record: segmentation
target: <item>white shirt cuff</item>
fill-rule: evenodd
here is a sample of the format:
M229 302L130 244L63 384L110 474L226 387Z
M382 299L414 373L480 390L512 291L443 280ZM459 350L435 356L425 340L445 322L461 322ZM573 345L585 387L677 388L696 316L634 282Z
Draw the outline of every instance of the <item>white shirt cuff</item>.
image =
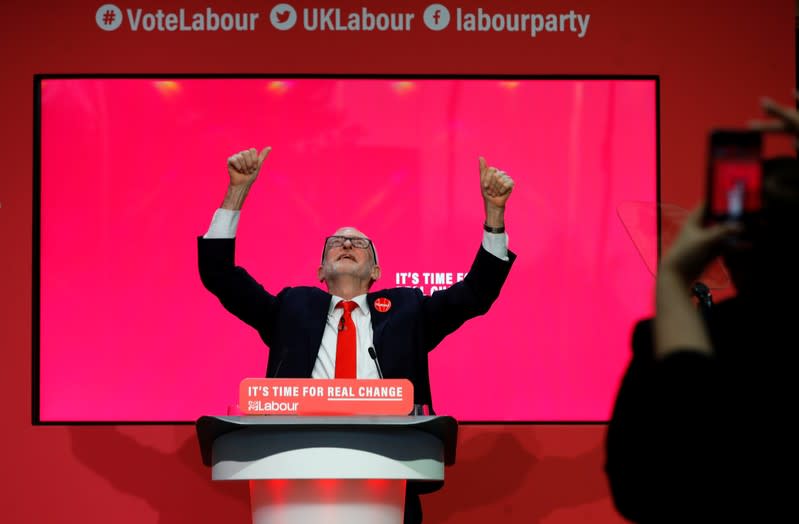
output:
M218 238L235 238L240 214L240 211L219 208L214 214L208 231L203 238L209 239Z
M508 238L507 233L491 233L484 231L482 245L484 249L501 260L505 261L509 261L508 252Z

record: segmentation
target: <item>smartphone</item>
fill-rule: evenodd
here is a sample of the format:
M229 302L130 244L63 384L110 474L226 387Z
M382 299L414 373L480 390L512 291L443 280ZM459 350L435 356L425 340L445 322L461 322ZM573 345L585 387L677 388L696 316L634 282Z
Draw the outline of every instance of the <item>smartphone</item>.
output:
M724 129L711 131L709 139L706 222L722 222L733 221L744 222L756 216L761 211L761 197L763 168L762 153L762 135L759 131Z

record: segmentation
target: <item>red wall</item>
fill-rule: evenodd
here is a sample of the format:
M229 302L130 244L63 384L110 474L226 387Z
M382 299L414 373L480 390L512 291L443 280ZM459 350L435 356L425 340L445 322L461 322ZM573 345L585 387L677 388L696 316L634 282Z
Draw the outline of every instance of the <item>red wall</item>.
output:
M795 78L794 4L791 0L707 2L582 1L571 7L555 1L483 2L463 1L446 5L497 10L506 5L519 12L566 12L570 9L591 14L589 29L583 40L571 35L539 35L432 32L419 25L412 33L312 33L296 30L280 34L268 27L253 34L106 33L97 28L93 17L102 1L47 2L43 0L6 0L0 4L2 152L0 183L0 291L2 295L0 330L0 398L4 398L4 431L0 433L7 481L0 497L1 522L151 523L248 522L247 491L243 484L212 484L200 461L191 426L39 427L31 426L31 279L33 75L37 73L269 73L604 74L659 75L661 79L661 185L663 201L692 207L701 195L705 133L713 125L741 125L757 113L757 99L765 93L788 102ZM428 522L522 522L526 523L621 522L612 509L602 471L604 426L466 426L461 429L458 465L450 469L445 491L424 498ZM226 4L228 10L261 10L264 23L273 3L244 0ZM116 1L120 8L170 8L170 2ZM320 2L313 6L359 8L376 2ZM427 2L379 2L416 10L418 20ZM768 145L771 152L787 151L787 140ZM197 7L225 9L223 2L202 2ZM92 176L92 158L86 158L86 176ZM172 5L193 9L191 1Z

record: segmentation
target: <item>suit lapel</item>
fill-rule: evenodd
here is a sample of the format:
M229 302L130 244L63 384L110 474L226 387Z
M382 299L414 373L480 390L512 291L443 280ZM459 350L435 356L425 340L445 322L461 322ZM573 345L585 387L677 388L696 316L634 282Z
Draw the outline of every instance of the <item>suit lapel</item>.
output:
M310 310L308 313L307 346L308 361L307 362L307 376L310 377L317 359L325 328L331 299L331 295L319 289L320 293L314 293L313 298L310 302Z
M368 306L370 310L371 322L373 330L373 344L375 351L379 358L381 353L382 343L382 337L385 327L390 323L391 313L390 307L387 311L381 311L376 308L376 302L379 300L388 300L384 292L375 292L367 295Z

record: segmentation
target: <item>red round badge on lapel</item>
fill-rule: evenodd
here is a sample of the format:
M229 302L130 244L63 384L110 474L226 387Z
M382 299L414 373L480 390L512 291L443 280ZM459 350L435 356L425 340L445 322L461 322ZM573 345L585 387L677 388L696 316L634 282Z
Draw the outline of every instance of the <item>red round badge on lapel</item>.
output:
M374 305L375 309L379 312L384 313L388 311L391 307L391 302L389 299L382 297L375 299Z

